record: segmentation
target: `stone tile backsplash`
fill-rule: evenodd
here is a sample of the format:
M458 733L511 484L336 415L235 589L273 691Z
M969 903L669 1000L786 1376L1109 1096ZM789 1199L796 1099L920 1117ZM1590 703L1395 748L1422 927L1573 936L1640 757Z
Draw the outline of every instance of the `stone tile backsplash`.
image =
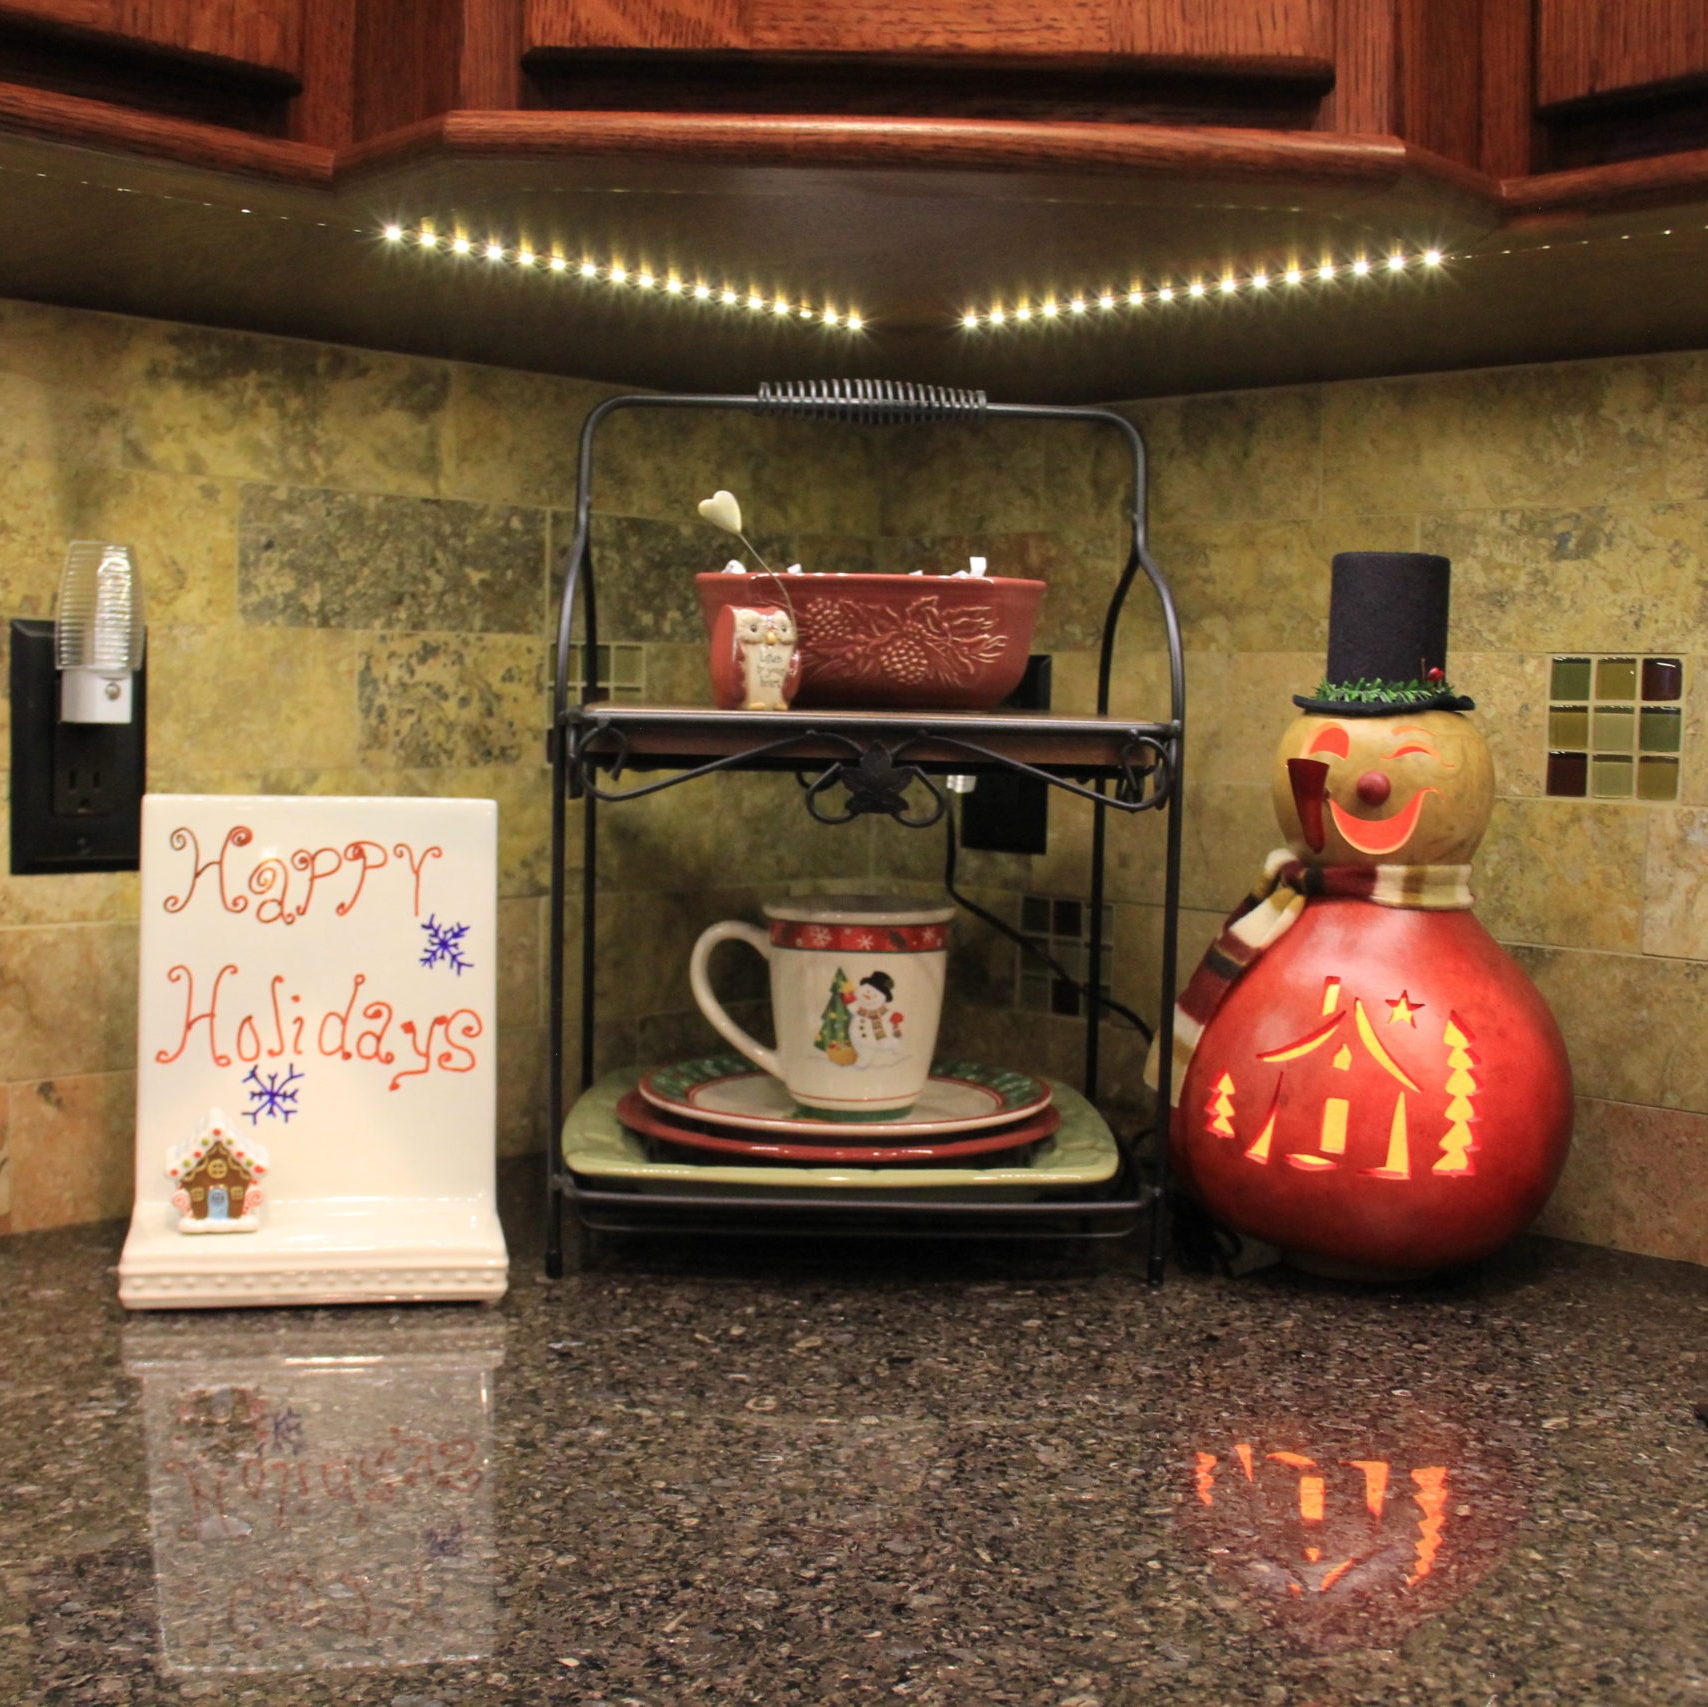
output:
M1677 801L1548 798L1550 659L1567 654L1680 657L1689 682L1708 656L1708 353L1358 382L1121 404L1148 439L1152 551L1180 597L1190 691L1183 974L1277 839L1267 777L1273 746L1323 667L1329 556L1353 548L1440 550L1455 560L1452 679L1479 703L1501 790L1476 877L1482 917L1516 951L1556 1008L1574 1060L1580 1115L1573 1163L1540 1225L1569 1238L1708 1263L1708 1078L1699 1039L1708 1020L1708 704L1688 695L1680 721ZM612 388L550 377L0 301L0 615L47 616L66 540L95 535L134 543L150 597L150 785L163 790L482 795L501 803L500 1146L512 1153L544 1143L549 782L543 739L557 560L572 536L580 424ZM697 411L618 415L602 436L593 497L602 641L642 647L648 697L706 704L703 636L691 576L735 554L693 511L717 486L735 490L766 558L821 569L942 570L984 554L993 570L1048 580L1038 645L1054 654L1057 708L1090 709L1101 615L1125 559L1130 470L1120 435L1079 426L953 425L880 431ZM686 947L705 922L752 913L767 894L881 877L926 889L940 879L941 839L870 822L826 830L806 820L791 776L706 781L601 814L601 968L595 1016L601 1067L701 1048L710 1038L685 995ZM0 879L0 1228L20 1230L124 1212L128 1189L135 978L135 875ZM944 1047L1072 1077L1081 1055L1076 1021L1019 1010L1013 950L980 932L961 946ZM1111 980L1117 999L1154 1018L1160 934L1161 825L1144 818L1110 828ZM1088 812L1061 801L1044 856L964 855L960 875L978 902L1018 924L1027 896L1074 897L1087 879ZM1150 717L1164 706L1160 634L1141 583L1116 654L1114 709ZM1123 1120L1138 1109L1141 1051L1133 1034L1112 1028L1104 1050L1107 1094ZM731 997L755 997L754 967L730 966Z

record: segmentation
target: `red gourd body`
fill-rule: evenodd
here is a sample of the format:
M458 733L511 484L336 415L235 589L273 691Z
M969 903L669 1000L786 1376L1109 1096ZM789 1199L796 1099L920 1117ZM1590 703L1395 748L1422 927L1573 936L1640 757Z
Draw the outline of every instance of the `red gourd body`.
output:
M1470 912L1386 907L1363 899L1310 900L1296 922L1232 985L1194 1053L1173 1120L1173 1158L1190 1189L1227 1225L1327 1265L1381 1273L1418 1273L1483 1257L1522 1230L1544 1203L1564 1164L1571 1133L1571 1073L1558 1026L1527 976Z

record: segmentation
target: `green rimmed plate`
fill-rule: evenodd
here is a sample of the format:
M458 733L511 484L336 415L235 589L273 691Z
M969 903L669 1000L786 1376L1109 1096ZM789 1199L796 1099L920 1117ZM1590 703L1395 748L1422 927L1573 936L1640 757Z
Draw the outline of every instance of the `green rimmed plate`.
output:
M926 1087L906 1119L859 1122L803 1117L783 1084L735 1052L721 1052L642 1074L637 1088L644 1099L662 1110L702 1121L754 1131L848 1139L851 1124L911 1137L970 1131L1019 1119L1049 1106L1053 1089L1044 1081L1027 1074L963 1060L936 1061Z
M642 1189L677 1194L728 1195L731 1188L813 1196L830 1202L853 1191L878 1191L927 1201L960 1198L973 1191L996 1200L1024 1201L1055 1191L1100 1184L1113 1177L1120 1163L1116 1142L1107 1124L1083 1096L1062 1083L1042 1080L1062 1118L1058 1130L1028 1155L1007 1166L884 1167L744 1165L651 1161L642 1140L622 1125L616 1114L617 1103L636 1086L633 1069L607 1075L579 1098L566 1119L562 1136L564 1162L577 1175L634 1182Z

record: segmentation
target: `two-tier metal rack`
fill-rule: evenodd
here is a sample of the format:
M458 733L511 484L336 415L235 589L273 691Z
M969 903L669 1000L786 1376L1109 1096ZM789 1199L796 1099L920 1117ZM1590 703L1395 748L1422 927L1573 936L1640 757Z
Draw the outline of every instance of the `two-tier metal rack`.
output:
M1167 1146L1159 1129L1147 1172L1124 1135L1120 1170L1103 1189L1031 1202L992 1202L973 1191L954 1201L887 1201L881 1193L826 1202L818 1197L645 1195L574 1175L560 1159L566 1109L567 846L569 801L580 801L583 856L580 933L579 1086L593 1083L599 808L728 771L787 771L802 779L804 807L821 822L837 823L880 812L912 828L937 823L950 805L937 777L1017 772L1094 803L1088 900L1093 920L1103 918L1107 816L1161 810L1167 823L1160 981L1155 1010L1159 1111L1169 1109L1179 900L1185 689L1181 638L1171 591L1146 549L1147 467L1143 438L1126 418L1103 409L988 403L983 393L878 380L766 384L754 395L643 394L610 398L590 413L580 439L576 531L563 567L550 744L553 778L550 922L550 1128L546 1155L548 1274L564 1272L564 1207L586 1231L702 1231L950 1237L1123 1237L1148 1224L1150 1279L1161 1279L1166 1234ZM598 628L590 534L596 435L617 410L661 408L736 411L882 425L995 419L1097 423L1123 435L1134 461L1129 549L1103 620L1094 714L1041 712L929 713L795 710L773 713L622 704L598 699ZM1169 714L1153 722L1109 716L1116 635L1130 588L1142 572L1158 602L1169 663ZM1097 1099L1103 1018L1097 995L1102 979L1102 931L1089 933L1083 1082L1086 1097ZM569 703L572 642L583 647L585 703ZM625 771L669 773L618 789Z

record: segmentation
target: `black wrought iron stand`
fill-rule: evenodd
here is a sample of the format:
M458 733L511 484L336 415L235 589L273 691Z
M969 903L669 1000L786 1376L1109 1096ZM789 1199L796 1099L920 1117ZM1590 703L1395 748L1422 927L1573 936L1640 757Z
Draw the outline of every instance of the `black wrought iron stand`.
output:
M593 1083L598 805L630 800L726 770L817 771L804 793L806 808L823 823L881 812L912 828L937 823L949 806L937 776L1012 770L1094 802L1089 900L1095 921L1103 917L1108 813L1165 812L1166 860L1160 985L1156 1005L1161 1120L1169 1107L1179 898L1185 691L1181 638L1172 594L1146 549L1147 469L1143 438L1124 417L1102 409L988 403L983 393L874 380L764 384L756 395L636 395L611 398L589 414L580 441L576 533L564 564L550 742L553 782L550 924L550 1128L547 1147L547 1271L554 1279L564 1272L563 1208L567 1204L583 1229L989 1237L1124 1237L1148 1220L1148 1278L1160 1282L1166 1250L1167 1144L1158 1132L1151 1178L1143 1178L1128 1138L1113 1182L1080 1198L996 1204L970 1193L964 1200L899 1203L882 1199L644 1195L577 1178L560 1160L564 1119L568 803L580 799L584 850L580 942L580 1088ZM589 538L597 429L616 411L635 408L719 409L877 425L991 419L1097 422L1126 436L1134 466L1130 549L1103 621L1094 716L1027 713L746 712L625 705L598 701L596 600ZM1168 716L1154 722L1109 717L1115 638L1129 589L1142 571L1159 602L1171 670ZM1102 930L1090 932L1083 1091L1096 1101L1100 1066ZM571 645L578 610L581 615L586 704L569 704ZM618 791L612 786L629 766L665 769L669 775Z

